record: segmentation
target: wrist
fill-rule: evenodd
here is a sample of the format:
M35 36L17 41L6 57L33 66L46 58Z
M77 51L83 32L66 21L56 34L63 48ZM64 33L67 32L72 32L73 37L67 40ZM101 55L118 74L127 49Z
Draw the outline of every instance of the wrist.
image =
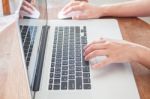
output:
M138 62L141 64L146 65L150 65L150 58L149 60L150 53L150 49L146 47L142 46L141 48L142 49L138 51Z
M102 5L100 6L99 7L99 12L100 16L99 14L100 17L109 16L111 12L110 11L111 7L108 5Z

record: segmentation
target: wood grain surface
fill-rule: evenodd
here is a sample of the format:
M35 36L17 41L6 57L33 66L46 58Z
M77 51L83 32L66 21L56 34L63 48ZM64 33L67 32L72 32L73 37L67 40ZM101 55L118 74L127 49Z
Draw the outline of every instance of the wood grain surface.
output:
M27 77L26 70L25 66L22 60L24 58L20 57L22 56L20 48L19 39L19 37L18 32L16 27L17 25L14 21L8 28L1 32L0 33L0 99L30 99L30 89L29 89Z

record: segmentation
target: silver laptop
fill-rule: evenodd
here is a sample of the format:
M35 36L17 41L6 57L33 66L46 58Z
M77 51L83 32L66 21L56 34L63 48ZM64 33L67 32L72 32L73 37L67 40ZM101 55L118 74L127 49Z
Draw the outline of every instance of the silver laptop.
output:
M96 70L91 69L90 66L91 62L84 61L83 52L83 47L88 43L100 37L116 39L123 39L118 25L117 20L111 19L106 19L84 20L47 20L47 13L45 13L45 16L38 19L33 19L29 18L20 20L19 22L22 41L22 44L24 51L25 60L27 68L30 88L31 92L32 99L71 99L69 98L76 99L140 99L134 78L131 68L129 63L116 64L112 64L109 66ZM47 4L45 0L36 0L37 10L41 5L45 7L45 12L47 12L46 8ZM99 60L100 57L93 60L95 61Z

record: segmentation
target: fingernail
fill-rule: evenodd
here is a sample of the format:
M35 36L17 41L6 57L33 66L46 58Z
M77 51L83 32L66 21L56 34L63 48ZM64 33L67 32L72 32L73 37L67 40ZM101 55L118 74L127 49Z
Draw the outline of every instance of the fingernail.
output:
M86 56L85 58L84 58L86 62L87 60Z

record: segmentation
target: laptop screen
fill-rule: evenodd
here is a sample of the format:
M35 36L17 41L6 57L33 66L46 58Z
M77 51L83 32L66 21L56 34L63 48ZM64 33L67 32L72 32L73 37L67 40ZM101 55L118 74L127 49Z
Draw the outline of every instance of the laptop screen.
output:
M40 71L36 69L39 68L39 64L43 64L42 63L38 61L43 59L39 59L45 53L41 52L41 51L44 44L43 42L45 42L45 39L42 38L45 38L46 34L45 35L47 28L47 5L46 0L27 0L23 2L20 11L20 17L19 22L21 37L25 61L28 73L30 88L31 86L31 91L39 89L38 88L38 87L33 85L39 85L39 83L34 83L37 82L41 79L38 79L41 77L36 77L36 75L40 75L35 73L40 72ZM37 80L39 80L38 81L34 81Z

